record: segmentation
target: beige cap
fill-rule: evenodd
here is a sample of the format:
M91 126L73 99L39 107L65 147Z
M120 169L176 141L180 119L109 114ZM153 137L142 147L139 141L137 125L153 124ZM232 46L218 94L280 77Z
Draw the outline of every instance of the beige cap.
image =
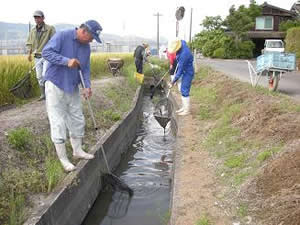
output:
M33 16L44 17L44 13L40 10L36 10L33 14Z

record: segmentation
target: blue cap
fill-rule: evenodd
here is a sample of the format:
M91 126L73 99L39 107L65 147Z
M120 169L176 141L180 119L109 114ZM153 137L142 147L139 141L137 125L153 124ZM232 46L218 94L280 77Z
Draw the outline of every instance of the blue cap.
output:
M101 26L97 21L93 20L89 20L85 22L85 24L89 31L92 35L95 40L100 43L102 43L102 42L99 37L102 30L102 27Z

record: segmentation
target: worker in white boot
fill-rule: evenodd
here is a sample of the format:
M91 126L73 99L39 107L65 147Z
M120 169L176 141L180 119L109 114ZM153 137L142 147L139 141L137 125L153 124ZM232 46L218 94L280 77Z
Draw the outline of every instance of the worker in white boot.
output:
M171 82L169 86L171 88L180 78L181 80L180 90L182 97L182 107L178 110L175 112L179 115L188 115L190 112L190 97L189 95L192 81L194 77L193 58L193 56L185 41L183 40L176 40L169 42L168 49L168 50L171 54L172 53L176 52L176 58L178 66L174 79Z
M66 154L66 150L65 143L67 135L66 133L68 128L73 152L73 156L77 158L90 159L95 157L91 154L86 153L82 149L82 139L84 135L85 120L83 115L79 90L80 78L78 68L82 70L85 87L82 91L85 99L89 98L92 95L90 79L90 47L89 43L94 39L101 44L99 36L102 28L98 22L94 20L89 20L80 26L79 28L66 30L56 33L43 49L42 55L49 63L45 76L45 80L46 104L51 131L51 138L55 146L58 157L63 166L66 171L71 171L77 169L69 160Z

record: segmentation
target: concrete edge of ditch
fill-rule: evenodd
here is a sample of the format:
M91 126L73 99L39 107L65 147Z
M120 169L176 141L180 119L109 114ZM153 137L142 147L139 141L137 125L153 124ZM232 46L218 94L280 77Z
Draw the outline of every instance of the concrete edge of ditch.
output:
M23 225L80 225L95 201L102 187L101 172L106 170L103 164L103 157L100 148L102 144L106 153L107 159L111 168L115 168L120 162L122 153L127 149L133 140L136 134L136 130L139 125L139 114L142 106L144 89L142 86L137 89L132 108L124 117L121 121L117 122L92 148L90 152L94 154L95 158L91 160L81 160L77 165L78 169L75 171L68 174L63 181L61 185L56 188L44 201L40 203L28 220Z
M178 102L177 104L176 100L173 95L170 95L172 99L173 107L173 118L176 122L176 129L177 133L176 138L176 142L175 146L173 150L173 164L171 176L172 182L170 201L170 219L168 224L171 225L175 225L178 212L178 206L180 199L180 195L179 197L177 189L178 191L180 181L178 177L178 172L180 171L181 167L182 151L180 151L184 148L183 143L183 137L180 129L179 128L181 125L183 121L177 118L176 114L175 112L178 107Z

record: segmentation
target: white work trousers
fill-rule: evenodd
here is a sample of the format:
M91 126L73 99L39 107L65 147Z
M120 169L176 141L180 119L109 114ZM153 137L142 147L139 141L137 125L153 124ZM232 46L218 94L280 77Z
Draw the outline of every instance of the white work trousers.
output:
M45 86L46 100L46 104L48 116L50 122L51 136L52 141L57 144L65 143L67 129L68 129L70 137L75 138L83 138L84 134L85 120L82 111L79 89L77 89L73 94L66 93L55 85L50 81L46 81Z
M48 63L49 62L42 58L34 58L36 67L36 77L39 84L39 86L44 86L43 79L44 76L47 68Z

